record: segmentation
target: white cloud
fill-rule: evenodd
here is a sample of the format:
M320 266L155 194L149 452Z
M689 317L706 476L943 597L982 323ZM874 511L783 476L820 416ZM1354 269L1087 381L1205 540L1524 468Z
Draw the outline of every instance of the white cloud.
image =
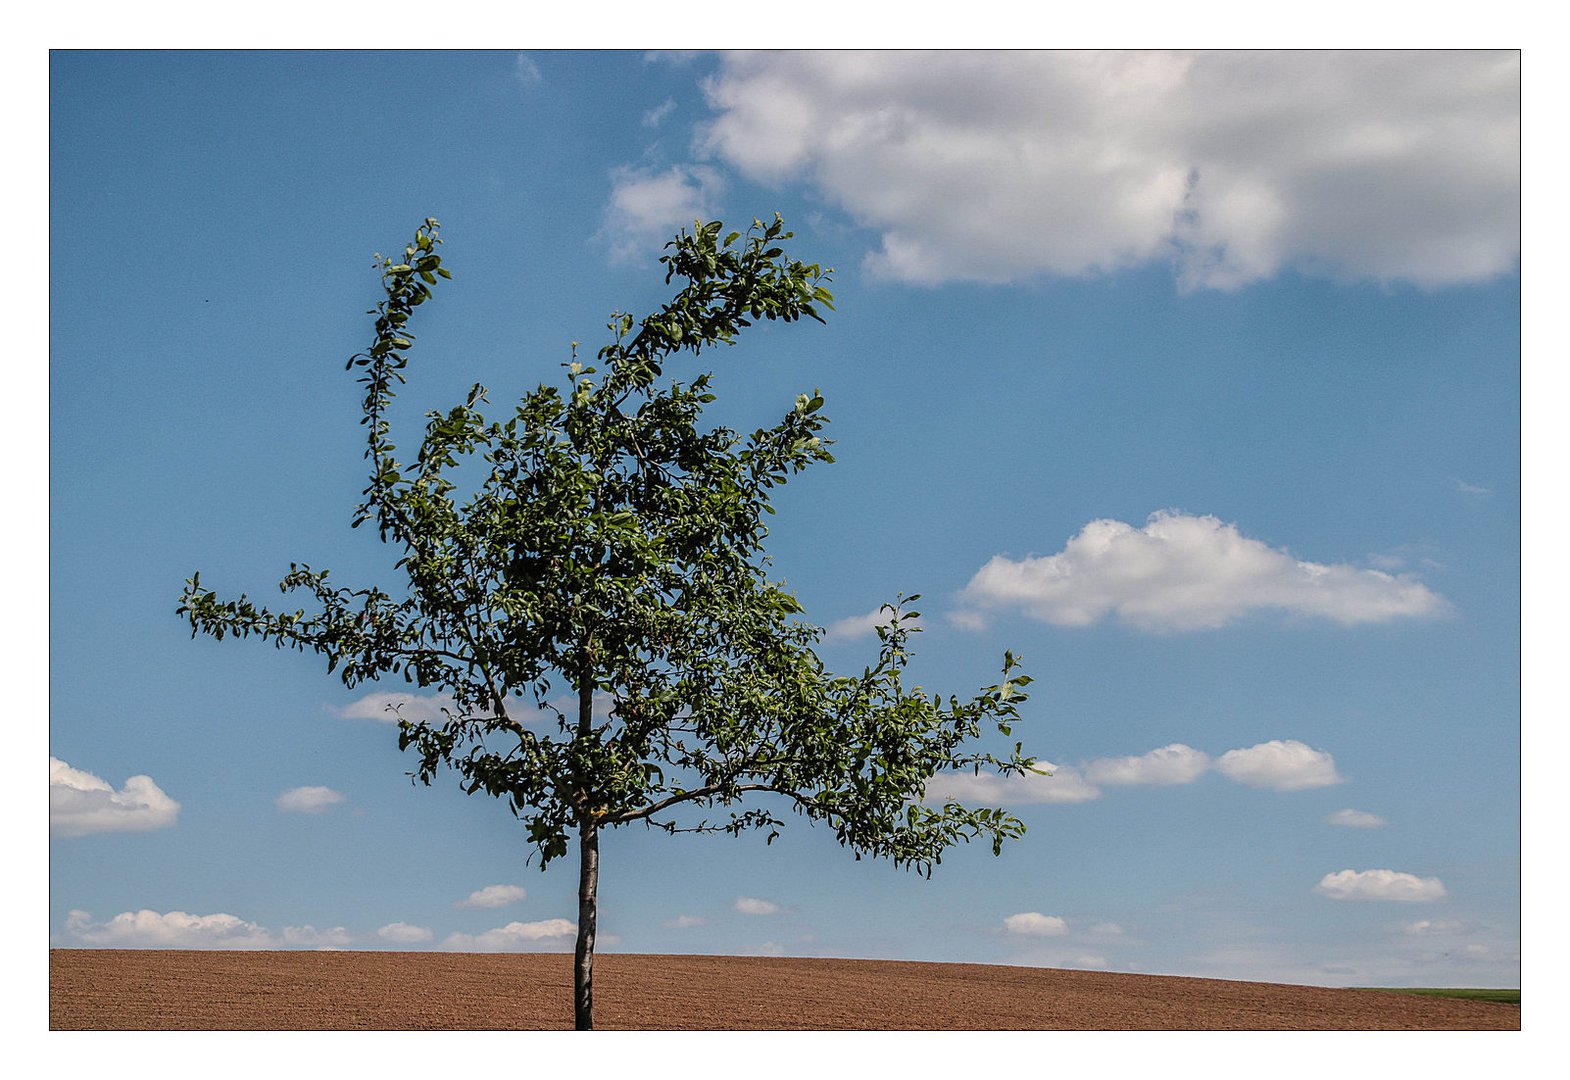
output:
M1462 928L1462 923L1452 920L1419 920L1406 925L1403 929L1407 934L1418 936L1433 934L1443 934L1459 932Z
M395 724L401 719L416 723L442 723L445 718L442 710L454 708L453 698L442 694L422 695L404 692L383 692L377 691L366 695L349 705L331 710L337 716L348 719L366 719Z
M1249 786L1267 788L1280 791L1292 791L1333 785L1344 782L1336 770L1332 755L1295 740L1272 740L1247 748L1229 750L1216 760L1216 769L1230 779Z
M781 909L777 903L766 899L747 897L739 897L733 902L735 910L746 915L759 916L773 915L779 913Z
M1059 936L1067 933L1067 924L1061 917L1047 915L1037 912L1024 912L1009 916L1004 919L1004 926L1009 933L1034 936Z
M827 627L825 641L834 642L844 642L872 636L879 626L891 626L895 615L885 606L863 614L840 619ZM905 620L904 625L908 627L921 626L920 618Z
M1342 809L1332 813L1325 818L1326 823L1337 826L1355 828L1373 828L1386 826L1387 822L1384 818L1368 812L1351 809Z
M279 940L264 928L230 914L192 915L182 911L162 913L144 909L134 913L122 912L105 923L93 923L88 912L76 910L69 912L65 931L82 944L116 948L225 949L270 949L279 947Z
M100 833L156 830L174 825L181 805L168 796L148 775L130 776L118 791L101 778L70 766L65 762L51 756L49 760L49 817L51 834L69 837Z
M1210 768L1210 759L1207 754L1181 743L1174 743L1139 756L1096 759L1085 767L1085 776L1091 783L1109 785L1170 785L1191 783Z
M456 710L455 702L450 696L442 694L421 695L403 692L373 692L344 707L328 709L336 716L347 719L365 719L395 724L401 719L414 723L424 723L440 726L446 722L447 716L442 710ZM514 698L508 706L508 716L522 724L556 723L558 710L570 717L576 717L577 700L575 695L567 694L548 700L549 709L528 705ZM596 691L593 702L593 715L600 720L608 718L615 703L614 695Z
M493 884L472 892L465 900L455 902L454 906L464 908L495 908L522 901L527 897L526 889L522 886L506 884Z
M542 82L542 75L535 61L526 54L520 52L516 57L514 67L514 75L517 80L525 85L535 85Z
M351 945L354 939L347 929L341 926L321 930L309 925L299 927L285 927L282 933L283 942L289 946L323 949L342 948Z
M979 612L963 610L954 610L946 613L947 620L953 625L961 629L969 631L979 631L985 629L987 625L987 619Z
M658 106L645 112L641 120L642 125L646 127L656 127L676 109L676 101L672 98L668 98Z
M1358 871L1348 869L1325 875L1314 890L1320 894L1339 900L1396 901L1414 902L1439 900L1446 896L1446 890L1438 878L1420 878L1411 874L1385 869Z
M1045 761L1037 761L1037 772L1020 775L1003 776L995 773L941 773L928 782L923 801L933 803L950 800L999 806L1052 803L1081 803L1099 798L1103 793L1072 766L1061 766Z
M950 280L1013 281L1039 274L1085 275L1156 261L1170 261L1184 286L1230 288L1294 267L1318 274L1435 286L1484 280L1513 268L1519 249L1520 59L1514 52L1242 51L1187 53L1143 51L915 52L790 51L730 54L705 89L716 119L699 130L698 148L765 182L808 180L855 220L881 234L881 248L867 257L872 270L897 280L933 284Z
M663 924L666 929L685 929L704 924L705 920L701 917L683 914L667 921Z
M625 259L654 253L681 229L691 229L695 221L710 219L716 198L724 188L723 178L715 169L702 165L675 165L663 171L623 167L612 170L612 194L599 235L611 244L613 258Z
M431 941L434 937L433 930L399 921L380 927L377 932L378 936L387 942L401 944L421 943Z
M1491 494L1491 490L1486 487L1466 482L1458 478L1454 480L1457 490L1467 494L1476 495L1486 495Z
M996 555L975 574L959 598L967 608L1019 608L1035 618L1060 626L1087 626L1111 615L1139 629L1164 632L1215 628L1255 611L1276 610L1351 625L1439 613L1445 602L1414 578L1340 564L1314 564L1240 534L1235 526L1213 517L1165 511L1152 514L1142 529L1110 518L1090 522L1056 554L1015 560Z
M513 922L477 935L453 933L442 942L442 948L451 951L481 952L530 951L541 942L553 943L559 947L565 939L573 939L576 935L576 925L570 921L558 918L531 922ZM602 943L607 940L607 935L598 935Z
M1125 935L1124 929L1118 924L1111 922L1103 922L1091 926L1088 931L1091 936L1102 938L1119 938Z
M334 805L344 802L347 797L342 793L324 786L301 786L284 791L275 800L275 805L280 811L313 814L322 813Z

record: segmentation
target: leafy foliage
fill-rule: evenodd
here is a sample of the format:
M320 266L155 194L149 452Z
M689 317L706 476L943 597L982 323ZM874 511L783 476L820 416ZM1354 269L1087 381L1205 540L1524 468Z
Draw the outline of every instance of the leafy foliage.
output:
M760 320L793 322L832 310L828 271L789 258L779 245L791 237L777 217L740 233L701 223L666 246L666 283L679 283L673 299L642 320L617 312L592 365L573 357L561 386L539 385L503 420L486 420L482 385L447 412L432 412L412 463L398 460L385 415L409 360L411 316L444 277L438 223L428 218L398 262L382 259L374 342L348 362L360 372L370 478L353 524L371 523L402 552L403 594L335 586L327 571L293 564L280 589L310 595L314 611L272 612L245 597L223 601L193 574L178 608L196 634L258 636L278 646L319 653L349 687L393 675L451 696L440 722L400 719L400 746L417 754L416 778L428 784L444 766L455 770L464 789L501 798L524 823L543 864L567 852L569 830L642 823L672 831L778 830L784 807L829 826L854 853L883 856L927 874L950 844L984 837L997 851L1024 826L999 809L923 805L925 784L944 770L1024 771L1033 764L1019 746L1002 758L968 748L990 726L1009 735L1030 680L1006 654L1001 681L962 702L903 686L916 615L903 599L888 607L877 661L855 676L833 676L813 651L822 631L801 621L797 600L767 577L763 546L772 490L811 464L830 461L820 394L802 394L776 424L747 434L699 423L713 397L709 373L657 385L677 354L699 355ZM489 472L462 497L453 477L478 456ZM574 716L555 705L564 685L575 694ZM738 804L753 792L780 797L746 809Z

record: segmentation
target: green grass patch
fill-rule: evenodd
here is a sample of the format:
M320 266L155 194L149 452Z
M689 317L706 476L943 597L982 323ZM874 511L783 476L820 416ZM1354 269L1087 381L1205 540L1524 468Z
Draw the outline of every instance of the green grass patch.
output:
M1441 997L1520 1005L1520 989L1457 988L1381 988L1369 987L1361 988L1379 992Z

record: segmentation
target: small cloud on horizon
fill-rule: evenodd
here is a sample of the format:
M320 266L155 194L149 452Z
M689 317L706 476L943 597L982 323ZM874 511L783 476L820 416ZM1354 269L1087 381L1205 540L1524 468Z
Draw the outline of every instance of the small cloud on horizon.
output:
M1314 891L1335 900L1417 902L1440 900L1448 894L1438 877L1420 878L1412 874L1385 869L1358 871L1347 869L1323 876Z
M528 892L522 886L507 884L494 884L482 888L471 893L466 899L454 902L454 907L465 908L496 908L525 900Z
M1058 916L1046 915L1039 912L1023 912L1006 917L1003 921L1005 929L1012 934L1035 936L1060 936L1067 933L1067 925L1065 920Z
M565 919L558 918L529 922L515 922L475 935L452 933L443 941L441 948L446 951L476 952L540 951L540 943L554 943L556 951L576 936L577 930L575 923ZM601 943L608 940L608 935L599 935Z
M408 944L428 942L434 939L434 933L431 929L413 925L400 921L379 927L377 934L382 940L396 944Z

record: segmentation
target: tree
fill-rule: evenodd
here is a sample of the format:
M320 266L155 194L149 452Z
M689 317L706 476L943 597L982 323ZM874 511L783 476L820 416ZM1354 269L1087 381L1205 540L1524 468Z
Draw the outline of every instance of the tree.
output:
M565 855L576 832L580 866L575 975L575 1025L590 1029L600 834L633 823L676 831L778 834L784 809L829 826L856 855L882 856L929 877L947 846L987 838L996 853L1025 826L1000 809L924 805L925 785L940 770L1023 772L1033 765L1018 745L1004 758L969 747L988 725L1008 736L1029 679L1005 653L1002 680L966 701L904 688L916 595L887 606L877 662L853 677L832 676L813 651L822 631L801 621L797 600L767 577L763 546L772 490L813 462L829 462L820 394L801 395L779 422L743 438L731 429L700 427L712 374L656 386L668 361L726 343L759 319L794 322L832 308L828 271L789 258L778 245L791 237L778 218L721 237L721 223L698 224L666 245L666 284L681 282L671 301L642 320L617 312L594 367L572 358L562 388L541 384L504 421L487 421L478 409L488 391L476 384L458 407L430 414L413 463L396 460L386 413L409 360L411 314L449 273L437 252L439 223L427 218L399 261L383 258L373 344L348 362L360 370L370 478L352 525L374 522L383 541L396 545L407 584L398 597L377 588L337 588L326 571L294 563L279 588L310 595L315 611L272 612L245 597L223 601L192 574L178 608L196 634L250 636L322 655L348 688L392 674L450 698L440 722L399 718L399 746L419 756L412 776L428 785L444 765L455 771L464 790L506 800L544 866ZM460 503L456 475L473 476L478 457L486 474Z

